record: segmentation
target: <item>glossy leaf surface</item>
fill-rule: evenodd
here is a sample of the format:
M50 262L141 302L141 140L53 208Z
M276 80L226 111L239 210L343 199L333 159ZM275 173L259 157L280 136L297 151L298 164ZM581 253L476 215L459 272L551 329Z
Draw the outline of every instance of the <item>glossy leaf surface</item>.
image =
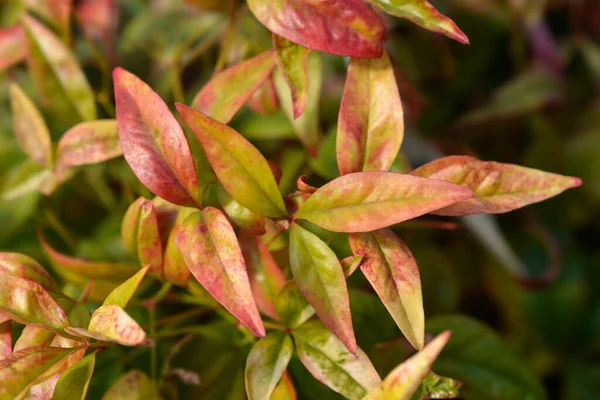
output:
M233 129L210 118L198 111L181 104L177 104L177 109L202 145L209 161L219 180L229 194L243 206L258 214L271 217L285 217L286 209L280 192L270 167L263 155L246 139Z
M381 380L367 356L362 350L358 349L356 355L350 353L338 339L319 321L310 321L295 329L292 333L297 351L301 361L314 377L335 391L350 399L362 399L368 392L380 384Z
M61 138L58 143L57 156L57 165L65 167L93 164L102 162L122 155L122 151L120 146L116 120L108 119L85 122L81 123L68 130Z
M192 274L205 289L243 324L256 335L261 337L265 335L264 327L259 315L250 287L245 262L234 231L224 215L217 209L208 206L203 211L194 213L187 217L178 232L177 242L184 258Z
M273 43L276 54L277 64L290 89L293 107L293 115L294 119L298 118L303 113L308 97L308 69L307 60L311 50L301 46L273 33Z
M269 334L254 345L247 358L245 369L245 385L249 400L269 399L283 374L291 358L294 347L293 343L289 335L285 332L277 331Z
M105 305L109 304L113 304L118 306L122 308L126 307L128 303L135 293L146 274L150 268L149 264L141 269L134 275L119 286L110 293L103 303Z
M276 64L274 52L270 50L225 70L218 74L206 84L193 100L192 107L212 118L222 123L228 123L231 119L248 100L253 93L266 81Z
M388 172L378 172L374 171L348 174L335 179L317 190L296 213L295 218L305 219L328 230L339 232L368 232L389 226L424 214L472 197L472 193L468 188L433 179L416 179L412 176Z
M412 175L447 181L468 187L473 191L475 197L433 212L439 215L458 216L482 213L502 213L514 210L530 204L542 201L559 194L568 189L580 186L582 182L580 178L559 175L516 165L482 161L472 157L464 156L452 156L439 159L423 166L413 171Z
M69 367L59 378L53 393L53 399L60 400L85 400L95 365L95 353L93 353L88 355Z
M248 0L248 6L258 20L272 32L304 47L344 56L363 57L380 57L382 50L382 41L387 38L387 33L381 19L367 6L359 0L338 0L323 2L312 0Z
M24 152L32 159L42 166L51 167L52 163L52 154L50 134L45 122L42 116L32 101L17 84L11 84L10 90L13 130L19 145Z
M336 145L336 156L341 176L352 172L371 171L387 171L394 161L402 143L404 132L403 110L393 68L385 50L382 57L377 59L364 59L354 58L350 61L345 86L338 117L338 129Z
M357 352L357 346L352 325L347 287L343 270L334 252L319 237L294 223L290 230L290 247L289 251L291 271L300 290L304 296L312 306L322 321L344 344L351 353Z
M374 232L349 235L349 240L353 253L364 257L364 261L361 265L361 270L384 304L396 323L410 343L417 349L421 349L424 344L424 315L420 276L416 261L405 243L389 229L383 229Z
M423 349L391 371L378 388L370 392L365 398L365 400L384 400L389 399L406 400L410 400L418 388L422 380L430 370L431 366L450 338L450 331L445 331L428 343Z
M387 13L398 17L405 18L421 26L426 29L443 34L464 44L470 43L467 37L453 21L439 12L426 0L368 0L368 2L381 9Z
M114 71L116 109L119 138L125 158L140 181L155 194L175 204L186 206L197 206L199 199L199 189L193 160L183 131L163 100L146 84L134 75L117 67Z

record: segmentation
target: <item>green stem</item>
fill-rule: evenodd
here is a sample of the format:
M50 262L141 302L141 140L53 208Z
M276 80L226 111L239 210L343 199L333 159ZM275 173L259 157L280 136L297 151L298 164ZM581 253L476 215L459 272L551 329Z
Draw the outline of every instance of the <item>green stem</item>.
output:
M77 245L73 237L68 230L62 223L50 208L45 210L45 216L48 223L61 238L69 247L71 250L75 250Z
M151 348L151 376L153 381L156 381L157 373L157 361L156 342ZM150 324L150 336L153 337L156 335L155 322L155 310L154 306L148 308Z

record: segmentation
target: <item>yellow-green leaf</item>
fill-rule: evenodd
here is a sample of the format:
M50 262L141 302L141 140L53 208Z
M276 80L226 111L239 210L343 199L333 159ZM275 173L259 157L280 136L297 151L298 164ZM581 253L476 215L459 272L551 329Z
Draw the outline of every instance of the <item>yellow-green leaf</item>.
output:
M109 304L100 307L93 313L87 330L80 328L68 328L67 332L80 336L94 338L98 340L114 342L126 346L135 346L144 342L146 338L146 334L136 321L129 316L119 305Z
M5 252L0 252L0 274L4 274L16 276L36 282L44 288L50 291L56 292L60 292L60 288L50 275L38 262L31 258L22 254Z
M69 367L59 378L53 393L52 399L57 400L85 400L95 365L95 353L93 353L88 355Z
M308 69L307 60L311 50L294 43L280 36L273 34L273 44L276 52L277 64L283 75L290 89L293 108L293 116L295 120L303 113L308 97Z
M113 119L105 119L103 120L89 121L78 124L69 130L63 135L58 143L57 154L57 165L60 167L69 167L99 163L122 155L117 129L117 122Z
M112 304L116 305L122 308L125 308L130 300L133 296L151 266L147 265L126 281L111 292L108 297L104 300L103 305Z

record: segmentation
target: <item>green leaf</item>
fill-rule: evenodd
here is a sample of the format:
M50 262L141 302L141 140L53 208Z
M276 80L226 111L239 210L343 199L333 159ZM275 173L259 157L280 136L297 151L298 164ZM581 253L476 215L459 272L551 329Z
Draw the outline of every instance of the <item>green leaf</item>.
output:
M370 171L386 171L390 169L400 148L404 134L403 110L393 68L385 50L382 57L377 59L364 59L354 58L350 61L338 118L338 128L336 146L336 156L341 176L353 172Z
M134 75L124 69L116 68L113 72L117 119L120 142L125 159L141 182L154 193L172 203L184 206L199 206L199 188L193 159L183 130L164 102L149 86Z
M290 336L284 332L278 331L269 334L254 345L247 358L245 370L245 381L246 391L250 400L269 399L286 368L291 358L294 347Z
M146 274L149 270L151 266L147 265L126 281L111 292L108 297L104 300L103 305L112 304L116 305L122 308L126 307L128 303L135 293Z
M383 381L380 386L370 391L364 400L385 400L389 399L404 400L410 400L413 394L416 392L424 378L430 370L433 363L450 338L450 331L445 331L428 343L423 349L391 371Z
M229 122L231 119L248 100L253 93L267 80L276 64L274 52L270 50L255 57L222 71L209 81L194 98L191 106L211 118L225 124Z
M57 333L61 332L70 324L65 312L48 293L42 286L34 282L20 277L7 275L0 275L0 295L0 311L14 320L23 324L34 324L43 326Z
M303 364L311 373L317 379L335 391L350 399L362 399L368 391L378 386L381 380L366 354L359 347L355 355L348 352L344 345L319 321L310 321L292 331L297 352Z
M412 175L447 181L467 187L472 190L474 194L472 198L435 211L436 215L461 216L480 213L502 213L514 210L530 204L542 201L559 194L568 189L580 186L583 182L578 178L559 175L516 165L481 161L475 158L467 156L449 156L431 162L413 171Z
M115 382L102 398L102 400L161 400L156 384L141 371L134 370L121 377L117 382Z
M32 17L24 16L22 22L30 42L28 59L30 69L38 90L46 105L66 121L77 122L83 120L96 120L96 111L93 92L84 74L72 53L52 32Z
M122 152L117 131L117 122L113 119L98 120L85 122L78 124L70 129L63 135L58 143L56 164L60 167L68 167L93 164L103 162L121 156Z
M382 41L387 38L387 32L381 19L367 6L359 0L335 0L326 2L283 0L248 0L248 6L257 19L272 32L293 42L309 48L343 56L364 57L380 57L382 49ZM305 29L309 26L313 29Z
M11 400L22 397L33 384L53 375L61 364L61 361L79 349L42 346L36 346L14 352L8 357L0 361L0 391L0 400Z
M462 383L453 379L440 376L430 371L424 378L419 388L413 396L413 399L417 399L421 400L423 399L446 398L459 398L460 394L460 388Z
M146 338L146 334L136 321L129 316L119 305L108 304L100 307L93 313L87 330L80 328L67 328L67 332L74 335L93 338L102 341L114 342L126 346L135 346L144 342Z
M93 353L88 355L69 367L60 377L56 385L52 398L58 400L85 400L95 365L95 353Z
M293 116L295 120L303 113L308 97L308 69L307 60L311 50L296 44L280 36L273 34L273 46L276 52L277 64L283 75L290 89L293 107Z
M27 54L27 40L23 28L19 23L11 26L0 28L0 72L1 72L24 60Z
M399 17L408 19L412 22L421 26L426 29L443 34L464 44L470 43L467 36L460 30L454 22L439 12L426 0L369 0L367 1L389 14Z
M221 184L217 184L217 196L222 207L225 212L233 221L237 225L241 228L246 230L254 235L261 235L265 233L265 217L259 215L254 213L242 205L230 196Z
M368 232L402 222L474 196L468 188L438 180L420 178L396 173L375 171L348 174L335 179L317 190L296 213L295 217L307 220L325 229L337 232Z
M277 218L285 217L287 213L282 197L270 167L263 155L248 141L241 135L231 128L206 116L200 112L184 105L176 104L178 111L199 140L215 173L227 192L242 205L257 214Z
M160 236L157 213L154 203L150 200L140 197L129 207L124 216L121 226L121 234L129 252L137 256L141 265L150 265L151 272L162 275L163 253L162 243Z
M16 83L10 84L10 92L12 115L13 130L19 145L24 152L33 160L44 167L52 168L52 154L50 133L42 116L35 105L27 95Z
M312 156L316 156L321 137L321 129L319 123L319 110L322 84L323 82L323 68L320 54L314 52L307 56L307 98L303 113L296 117L295 105L293 101L293 94L288 83L287 83L281 69L274 73L274 82L282 108L290 121L298 138Z
M246 265L234 231L223 213L217 209L208 206L202 211L194 213L188 216L178 230L177 242L188 267L199 283L221 304L254 334L261 337L265 335L264 327L256 306L251 290L246 269Z
M465 386L460 396L466 400L482 399L505 400L540 400L548 398L541 384L527 367L524 362L516 357L505 343L488 327L473 319L457 315L450 315L436 317L428 320L426 327L427 332L438 333L447 329L452 331L452 337L434 365L433 369L438 373L462 381Z
M50 275L38 262L31 258L22 254L16 253L0 252L0 274L5 274L20 277L37 283L47 290L59 293L61 289Z
M365 261L361 264L361 270L409 342L417 349L423 348L424 342L424 312L420 278L417 263L406 244L389 229L383 229L374 232L349 235L349 240L353 253L364 257Z
M301 292L315 310L318 316L325 324L344 344L351 353L356 353L357 347L352 325L348 295L344 273L335 253L317 236L294 223L290 230L290 243L289 254L291 271Z
M292 280L287 282L283 288L280 291L275 303L277 313L283 323L285 323L287 327L295 328L301 325L315 314L315 310L308 302L298 287L295 281Z

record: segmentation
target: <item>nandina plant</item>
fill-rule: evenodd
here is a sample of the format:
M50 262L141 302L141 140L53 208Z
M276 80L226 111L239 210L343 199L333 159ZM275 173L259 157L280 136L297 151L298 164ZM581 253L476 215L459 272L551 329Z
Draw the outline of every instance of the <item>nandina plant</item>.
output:
M326 387L349 399L457 398L464 375L439 376L430 370L446 343L449 351L460 352L461 342L450 340L454 325L469 326L474 335L502 348L491 331L468 320L440 320L426 328L418 263L398 231L411 219L414 226L440 226L448 221L418 218L427 215L452 217L508 212L549 198L580 185L582 180L515 165L458 155L443 157L412 170L403 160L404 114L392 61L386 50L388 15L404 18L463 43L469 42L462 30L424 0L392 1L247 0L247 6L233 1L192 1L169 10L188 24L165 26L182 34L170 43L159 43L158 73L173 76L172 92L162 97L134 73L120 67L114 52L120 7L109 1L34 1L19 11L15 24L0 31L0 68L9 72L13 130L20 149L29 157L20 183L2 197L11 201L33 192L42 208L54 198L64 201L64 192L83 176L109 211L118 210L122 245L130 254L89 260L57 216L47 211L36 232L51 270L25 254L0 252L0 400L18 398L175 398L203 394L204 381L215 377L175 363L176 357L202 357L202 363L216 365L229 362L230 354L193 353L185 347L196 335L226 342L242 354L232 369L215 369L230 388L230 398L295 399L310 375ZM384 307L378 318L390 318L414 353L382 377L355 334L348 278L358 276ZM348 61L336 126L326 136L319 116L321 87L327 83L326 62ZM180 72L221 39L215 72L188 102ZM125 369L104 394L92 391L96 360L121 345L137 349L116 351ZM102 78L92 84L74 55L73 36L81 35ZM485 398L543 398L539 388L527 380ZM20 74L23 59L44 112L10 73ZM137 29L149 33L158 22L149 12L143 22L134 19L124 37ZM237 113L258 115L253 131L235 123ZM111 181L87 168L107 166ZM516 374L521 365L509 356L504 362ZM270 131L270 124L283 124L292 134ZM149 361L143 367L129 368L140 354ZM479 393L467 384L464 393L474 399ZM238 364L243 368L243 386L237 385ZM256 146L262 136L277 144ZM289 370L300 361L305 372ZM288 119L272 121L271 115L284 115ZM97 254L106 255L108 247L98 247ZM182 15L197 15L189 22Z

